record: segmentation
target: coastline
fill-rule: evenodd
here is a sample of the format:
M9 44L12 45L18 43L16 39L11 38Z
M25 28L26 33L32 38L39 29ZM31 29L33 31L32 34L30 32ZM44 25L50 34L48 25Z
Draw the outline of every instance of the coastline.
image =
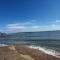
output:
M30 48L26 47L28 46L22 45L24 46L18 46L17 48L18 52L22 53L23 54L27 54L34 58L34 60L60 60L60 58L47 54L42 51L36 49ZM19 49L19 47L20 47L20 48Z
M33 48L29 48L29 47L27 47L27 45L25 45L24 44L23 45L21 44L21 45L9 45L9 46L2 46L0 47L0 60L2 60L2 57L1 56L4 56L6 58L6 60L9 60L9 58L11 58L11 60L15 59L15 60L18 60L18 57L19 59L22 60L22 57L23 57L24 60L27 60L26 58L26 55L29 58L28 60L60 60L60 58L58 58L54 56L45 53L43 51L40 51L41 50L33 49ZM31 59L32 57L33 59ZM23 56L21 57L21 56ZM21 55L20 54L21 54ZM19 55L20 55L20 56Z
M51 49L47 49L44 47L42 47L34 45L30 45L30 46L27 47L29 48L36 49L41 51L49 55L51 55L55 57L60 58L60 51L59 54L56 54L59 52L55 52L57 51Z

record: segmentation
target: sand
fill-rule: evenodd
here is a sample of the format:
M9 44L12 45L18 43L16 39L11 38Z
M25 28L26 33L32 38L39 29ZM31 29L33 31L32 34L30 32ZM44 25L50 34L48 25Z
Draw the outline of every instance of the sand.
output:
M22 45L11 45L9 46L1 46L0 49L0 60L60 60L60 58L57 58L53 56L43 53L43 52L36 49L32 49L27 47L28 46Z

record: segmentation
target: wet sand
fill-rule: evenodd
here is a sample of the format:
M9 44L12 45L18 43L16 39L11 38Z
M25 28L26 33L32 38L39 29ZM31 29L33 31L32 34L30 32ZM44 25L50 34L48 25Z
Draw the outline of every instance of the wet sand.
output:
M13 45L9 46L1 46L0 49L0 60L60 60L60 58L57 58L53 56L46 54L41 51L34 49L28 48L27 46L23 45L16 45L12 46Z

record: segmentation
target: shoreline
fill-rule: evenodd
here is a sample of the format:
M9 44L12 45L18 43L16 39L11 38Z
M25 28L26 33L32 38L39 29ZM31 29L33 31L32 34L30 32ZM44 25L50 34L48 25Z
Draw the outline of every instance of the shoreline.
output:
M30 56L36 59L34 60L60 60L60 58L58 58L58 57L47 54L40 50L35 49L27 47L28 46L23 45L22 46L18 46L18 50L20 53L32 55ZM21 49L22 51L20 51ZM20 47L20 48L19 49L19 47ZM22 50L22 49L23 49L24 50Z
M40 51L41 51L46 54L51 55L57 58L60 58L60 54L59 56L57 55L56 55L55 51L51 49L47 49L39 46L34 45L30 45L22 44L18 44L20 45L24 45L28 48L36 49ZM0 44L0 47L6 46L10 46L5 44ZM17 43L16 45L18 45Z
M26 56L29 56L30 59L33 58L33 60L60 60L60 58L58 58L54 56L45 53L43 51L37 49L30 48L27 45L21 44L20 45L8 45L8 46L2 46L0 47L0 56L2 55L4 56L6 56L7 53L10 54L8 55L9 58L9 55L11 55L12 58L18 58L18 56L17 57L12 57L13 54L19 55L22 54L23 58L26 58ZM21 56L19 56L19 59ZM10 52L12 52L11 54ZM2 58L1 56L0 58ZM12 60L14 60L12 59ZM4 55L3 55L4 54ZM15 56L15 55L14 55ZM7 57L6 57L7 58ZM1 60L1 59L0 59ZM8 60L8 59L7 59Z
M60 58L60 54L59 54L59 56L58 55L57 56L55 50L52 50L52 49L47 49L39 46L32 45L28 46L28 48L36 49L41 51L44 52L45 54L51 55L55 57ZM59 53L60 53L60 52Z

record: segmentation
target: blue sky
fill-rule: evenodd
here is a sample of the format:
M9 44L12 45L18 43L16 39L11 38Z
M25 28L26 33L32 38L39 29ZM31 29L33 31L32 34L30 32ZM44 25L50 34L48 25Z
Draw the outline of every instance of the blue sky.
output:
M15 32L30 32L31 31L32 32L37 31L41 31L56 30L60 30L60 0L0 0L0 31L3 32L10 32L8 33Z

